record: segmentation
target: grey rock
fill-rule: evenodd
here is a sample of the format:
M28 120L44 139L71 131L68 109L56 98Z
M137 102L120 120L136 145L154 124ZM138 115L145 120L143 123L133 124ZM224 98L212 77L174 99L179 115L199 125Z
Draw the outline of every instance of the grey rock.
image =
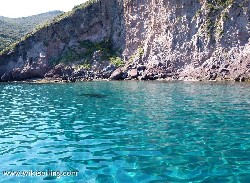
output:
M137 69L133 69L128 72L128 77L132 79L135 78L139 77L138 76L138 70Z
M217 73L211 73L209 79L210 80L216 80L217 76Z
M124 79L124 73L121 68L119 68L115 70L111 75L109 79L114 80L119 80Z

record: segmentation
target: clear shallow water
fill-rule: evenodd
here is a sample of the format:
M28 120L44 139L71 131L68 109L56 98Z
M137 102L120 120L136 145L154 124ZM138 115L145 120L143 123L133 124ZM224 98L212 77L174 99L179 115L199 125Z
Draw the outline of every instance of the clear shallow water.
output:
M85 82L87 83L64 84L0 84L0 182L112 182L123 182L127 183L142 182L250 182L250 84L228 83L223 84L209 83L196 83L188 82L184 83L142 82ZM48 169L57 171L74 170L80 171L77 177L63 177L59 178L51 177L9 177L1 175L3 170L34 170L44 171Z

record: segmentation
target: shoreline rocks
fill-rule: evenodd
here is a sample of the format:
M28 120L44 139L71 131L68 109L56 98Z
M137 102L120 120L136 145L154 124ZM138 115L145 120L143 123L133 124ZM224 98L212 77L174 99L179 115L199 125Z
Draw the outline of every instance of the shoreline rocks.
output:
M60 83L70 83L82 81L122 80L137 80L141 81L150 80L177 81L228 81L243 82L250 81L250 72L243 74L237 74L238 72L234 73L232 68L220 69L195 70L188 74L183 71L179 71L171 72L171 70L160 67L139 66L135 68L132 68L128 65L116 69L112 66L105 67L100 69L91 69L75 70L74 68L60 64L52 68L47 66L41 69L35 69L31 67L18 68L6 73L1 77L1 82L18 81L30 81L34 80L42 81L45 83L57 82Z

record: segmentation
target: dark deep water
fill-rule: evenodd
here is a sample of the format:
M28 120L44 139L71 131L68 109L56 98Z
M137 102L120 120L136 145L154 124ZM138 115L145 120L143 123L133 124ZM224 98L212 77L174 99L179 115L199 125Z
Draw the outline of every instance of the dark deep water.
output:
M250 182L250 83L218 83L179 82L87 82L86 83L64 84L0 84L0 182L20 182L24 183L33 182L122 182L126 183L143 182ZM62 176L58 177L44 176L9 176L3 175L3 171L48 171L78 171L77 176Z

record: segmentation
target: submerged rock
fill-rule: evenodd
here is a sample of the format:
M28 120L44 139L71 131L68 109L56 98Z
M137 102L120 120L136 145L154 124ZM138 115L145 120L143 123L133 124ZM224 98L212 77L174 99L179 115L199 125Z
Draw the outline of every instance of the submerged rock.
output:
M78 95L81 96L92 98L103 98L107 97L107 95L101 94L93 94L88 93L84 94Z

